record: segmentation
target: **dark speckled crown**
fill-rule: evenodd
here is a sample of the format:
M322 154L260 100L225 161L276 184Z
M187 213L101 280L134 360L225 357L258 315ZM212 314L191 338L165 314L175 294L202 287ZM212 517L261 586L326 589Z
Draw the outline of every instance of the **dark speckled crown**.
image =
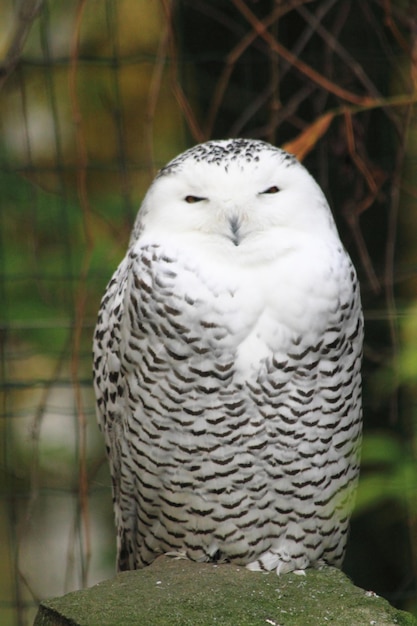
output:
M281 156L283 163L287 162L288 166L297 162L294 156L266 142L259 140L238 138L240 139L217 140L209 141L205 143L199 144L187 150L172 160L158 172L158 177L171 174L181 168L184 163L190 160L227 167L234 162L238 162L251 163L259 161L261 153L269 152Z

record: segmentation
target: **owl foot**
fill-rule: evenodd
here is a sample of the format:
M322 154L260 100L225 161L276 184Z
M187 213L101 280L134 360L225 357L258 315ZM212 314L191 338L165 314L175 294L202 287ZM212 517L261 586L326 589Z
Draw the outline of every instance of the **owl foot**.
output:
M305 575L305 569L309 564L309 559L305 556L293 558L284 550L269 550L263 554L260 558L246 565L246 568L252 571L271 571L275 570L278 576L287 573L292 572L298 575Z
M187 560L188 557L184 551L168 551L170 552L165 552L164 555L165 556L171 557L177 560Z

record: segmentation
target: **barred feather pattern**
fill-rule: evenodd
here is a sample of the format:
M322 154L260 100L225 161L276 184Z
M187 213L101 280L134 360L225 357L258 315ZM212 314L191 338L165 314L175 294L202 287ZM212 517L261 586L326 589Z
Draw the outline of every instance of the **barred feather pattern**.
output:
M318 212L325 214L323 237L295 233L290 246L281 244L269 251L270 223L266 241L249 246L250 228L242 217L239 241L236 245L236 203L231 221L225 212L230 238L212 248L205 237L185 238L181 234L158 232L146 216L152 216L152 198L145 203L127 254L109 284L102 301L94 339L94 378L99 423L105 438L112 478L119 570L142 568L162 553L175 553L196 561L231 561L254 570L275 570L279 574L324 562L341 567L359 469L361 426L361 360L363 325L358 284L350 259L340 243L323 196L316 186ZM190 160L186 158L162 175L169 179L179 176ZM300 168L301 181L308 175L303 167L277 152L280 165ZM230 165L221 171L230 174Z

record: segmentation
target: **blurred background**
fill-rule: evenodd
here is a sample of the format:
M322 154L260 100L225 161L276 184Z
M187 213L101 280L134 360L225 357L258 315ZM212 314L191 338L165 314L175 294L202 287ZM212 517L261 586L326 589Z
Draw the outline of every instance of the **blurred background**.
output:
M296 154L321 184L331 204L344 243L354 261L360 277L366 324L364 367L364 438L362 475L344 569L356 584L385 596L392 604L417 614L416 576L417 556L417 7L414 0L153 0L2 0L0 7L0 358L1 378L0 441L0 623L6 626L31 625L39 601L103 580L114 575L115 541L109 477L102 438L96 425L91 378L91 342L97 311L106 284L125 252L132 224L143 196L157 169L185 148L206 139L236 136L263 138Z

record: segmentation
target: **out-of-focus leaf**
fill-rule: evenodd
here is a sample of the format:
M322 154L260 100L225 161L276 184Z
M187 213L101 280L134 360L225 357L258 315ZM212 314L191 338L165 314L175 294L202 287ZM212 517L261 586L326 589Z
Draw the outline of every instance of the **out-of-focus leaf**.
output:
M302 161L305 157L315 146L321 137L325 134L331 123L334 117L334 113L328 112L318 118L303 131L293 140L284 144L283 149L295 155L299 161Z

